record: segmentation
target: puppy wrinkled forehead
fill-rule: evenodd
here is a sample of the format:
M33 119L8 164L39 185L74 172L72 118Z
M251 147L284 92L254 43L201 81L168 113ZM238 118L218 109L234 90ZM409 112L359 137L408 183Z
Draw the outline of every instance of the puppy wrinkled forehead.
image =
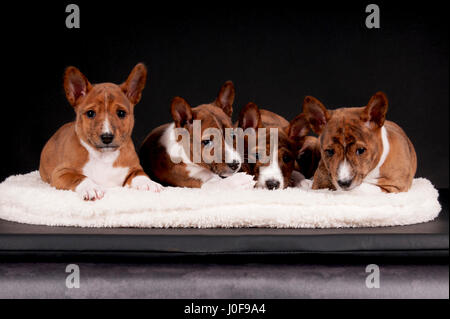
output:
M350 117L338 116L333 116L327 124L327 127L324 131L320 138L321 143L338 143L344 145L356 142L357 141L364 141L372 134L369 128L363 125L358 117L348 116Z
M94 103L102 105L108 106L114 103L118 103L124 106L129 107L129 102L122 90L116 85L111 83L106 83L102 84L95 85L91 91L86 98L86 103Z
M216 127L222 130L228 127L232 127L231 119L219 108L214 106L206 105L201 105L191 110L193 111L193 115L196 120L202 120L202 127Z

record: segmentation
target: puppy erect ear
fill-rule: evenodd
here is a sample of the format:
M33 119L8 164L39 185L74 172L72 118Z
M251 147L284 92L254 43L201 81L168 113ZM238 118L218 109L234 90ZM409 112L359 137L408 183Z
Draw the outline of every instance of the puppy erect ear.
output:
M364 122L375 123L378 127L382 127L384 124L387 111L388 107L388 101L386 95L382 92L378 92L374 95L373 95L365 108L362 113L360 119Z
M257 128L262 127L261 115L258 107L255 103L251 102L250 101L241 111L239 117L239 122L238 127L242 128L244 131L248 128L253 128L256 133Z
M294 140L297 141L304 137L308 134L310 130L310 126L305 114L301 114L296 116L290 123L288 130L288 137Z
M218 95L214 103L217 106L223 109L223 110L227 115L231 117L232 115L233 110L232 106L234 101L235 95L235 91L234 84L230 81L226 81L223 85L220 90Z
M124 83L119 86L133 105L137 104L141 99L142 91L145 87L147 74L147 70L144 64L138 63L133 69L127 79Z
M76 105L79 98L85 95L91 90L92 86L87 79L76 67L70 66L65 70L64 79L64 89L68 100L71 105L74 106Z
M330 118L330 114L325 107L320 101L315 98L311 96L306 96L303 103L303 112L306 116L306 118L309 122L312 129L316 134L320 135L323 129Z
M172 101L171 106L171 113L174 121L177 128L182 127L184 127L189 124L192 124L192 120L193 120L191 108L189 104L183 98L179 97L175 97Z

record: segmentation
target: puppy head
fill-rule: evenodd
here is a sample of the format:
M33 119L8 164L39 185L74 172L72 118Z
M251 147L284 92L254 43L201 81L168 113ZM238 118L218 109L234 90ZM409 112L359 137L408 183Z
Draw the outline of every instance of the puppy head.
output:
M67 68L64 75L64 87L67 99L74 108L76 112L76 131L78 135L84 142L102 152L118 150L130 137L134 124L134 105L138 103L141 97L142 91L145 85L147 72L146 67L140 63L134 67L126 81L120 85L109 83L104 83L92 85L84 75L76 68L72 66Z
M265 127L261 119L261 114L257 106L253 103L249 103L241 112L238 126L244 130L251 129L255 131L256 137L256 144L254 148L249 151L247 136L244 136L244 152L246 160L242 170L254 176L256 183L255 187L270 189L282 189L288 187L292 172L294 168L298 140L309 132L309 125L303 116L295 118L287 127L278 130L278 141L271 141L270 136L270 127ZM266 135L260 135L257 133L259 128L266 128ZM260 143L259 138L263 138L264 143ZM263 155L264 159L260 157ZM277 142L275 146L274 142Z
M234 149L233 142L226 138L227 129L233 129L231 120L232 110L232 105L234 100L235 92L233 82L229 81L222 86L216 99L214 102L193 107L181 97L175 97L172 102L171 107L171 112L176 128L185 128L189 133L190 142L189 145L190 149L185 151L190 154L190 160L195 163L205 168L222 177L226 177L231 175L240 169L242 161L238 152ZM200 121L200 127L197 133L195 129L194 121ZM194 138L200 139L195 141Z
M331 111L327 110L322 103L313 97L306 97L303 106L303 110L314 132L319 135L321 153L321 157L330 175L331 180L336 189L349 190L360 185L369 172L375 168L381 156L383 148L382 144L381 133L388 107L388 101L384 93L378 92L371 98L366 107L348 108L342 108Z

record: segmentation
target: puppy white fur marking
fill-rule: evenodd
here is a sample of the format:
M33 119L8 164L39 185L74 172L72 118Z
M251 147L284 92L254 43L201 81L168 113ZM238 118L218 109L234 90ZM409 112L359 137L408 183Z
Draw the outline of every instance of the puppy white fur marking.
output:
M103 121L102 132L105 133L112 133L111 130L109 121L107 116L106 115L104 122Z
M344 157L344 161L340 163L339 167L338 168L338 180L344 182L351 180L353 177L351 173L351 167L348 163L346 159Z
M225 146L225 158L227 162L231 163L234 161L235 161L239 162L239 166L237 170L235 171L239 171L240 167L241 169L242 159L239 153L233 148L235 147L230 146L228 143L224 142Z
M103 123L102 132L105 133L111 133L111 131L110 124L108 118L108 114L106 113L105 119ZM108 101L107 97L107 93L105 90L104 97L105 95L104 99L105 105L105 110L107 110L107 101Z
M89 158L82 170L83 174L96 183L104 187L121 187L123 184L129 172L129 167L114 167L113 165L120 153L120 150L105 152L98 151L80 139L80 144L89 152Z
M387 129L383 126L381 129L381 134L383 151L379 161L375 168L367 175L363 181L363 183L376 184L377 184L378 180L380 177L380 168L384 163L388 155L390 150L390 146L387 134Z
M284 178L278 162L278 151L274 151L270 163L268 166L261 166L259 169L259 174L257 186L260 187L265 188L266 186L266 182L270 180L274 180L279 182L280 184L279 189L283 189L284 187Z

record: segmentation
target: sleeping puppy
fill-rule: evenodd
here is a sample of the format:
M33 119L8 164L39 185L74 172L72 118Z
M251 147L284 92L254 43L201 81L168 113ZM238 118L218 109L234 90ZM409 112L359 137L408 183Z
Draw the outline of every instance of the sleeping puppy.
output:
M187 101L180 97L175 97L172 101L170 108L173 122L154 129L145 139L140 149L140 157L145 172L163 184L171 186L198 188L212 184L218 184L224 186L231 181L253 186L253 181L248 178L240 181L235 178L229 179L231 175L239 171L242 164L242 160L238 152L234 149L232 141L228 143L225 138L226 129L232 129L231 115L233 110L232 106L235 95L235 90L232 82L228 81L221 88L215 101L197 106L192 108ZM184 136L178 135L178 132L187 134ZM238 186L230 182L231 187Z
M413 145L403 130L393 122L385 120L388 104L388 100L384 93L380 92L373 95L365 107L340 108L335 110L327 110L321 102L311 96L305 97L303 109L312 128L319 136L322 159L314 176L313 189L329 188L335 190L351 190L358 186L363 185L390 193L407 192L411 186L417 167L417 159Z
M311 129L305 115L301 114L289 123L286 119L272 112L263 109L259 109L257 105L249 102L241 112L239 118L238 126L244 130L250 129L256 133L256 142L254 148L248 151L249 145L248 136L244 134L244 146L245 162L241 170L253 176L256 182L256 187L270 189L282 189L293 185L292 175L295 168L298 167L299 172L303 174L300 178L304 178L304 175L311 176L311 171L317 167L316 151L318 147L317 138L307 135ZM277 147L271 151L271 144L274 145L269 136L271 128L278 131ZM257 132L259 128L266 128L266 134L264 143L260 143L259 139L260 137ZM308 163L309 160L316 160L316 163ZM260 157L267 155L264 160Z

